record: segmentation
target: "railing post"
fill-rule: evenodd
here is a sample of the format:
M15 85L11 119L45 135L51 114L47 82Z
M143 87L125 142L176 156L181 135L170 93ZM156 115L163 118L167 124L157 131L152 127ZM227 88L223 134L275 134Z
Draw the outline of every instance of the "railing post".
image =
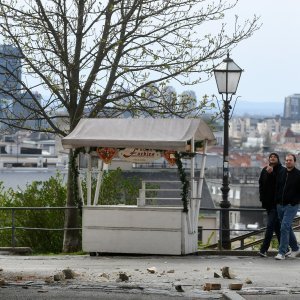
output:
M12 228L11 226L12 230L12 238L11 240L13 249L16 245L15 240L15 210L16 209L12 208Z
M245 243L244 245L244 243L245 239L241 239L241 246L240 246L242 251L243 250L244 250Z
M223 232L222 220L223 216L222 215L222 210L224 209L220 208L219 213L220 211L219 220L219 250L222 250L223 249L222 244L222 230Z
M146 204L146 182L144 181L142 181L142 187L139 191L138 206L145 206Z

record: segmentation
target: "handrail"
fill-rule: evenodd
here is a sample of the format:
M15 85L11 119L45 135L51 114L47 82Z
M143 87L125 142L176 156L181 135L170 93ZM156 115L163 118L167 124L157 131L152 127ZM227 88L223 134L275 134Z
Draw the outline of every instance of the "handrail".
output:
M0 227L0 231L3 230L11 230L11 245L14 249L16 246L16 238L15 233L17 229L22 230L31 230L52 231L60 231L71 230L69 231L76 230L82 230L82 228L81 227L77 228L65 228L67 227L59 228L48 228L34 227L16 226L15 223L15 215L16 211L29 210L38 210L36 211L43 210L70 210L75 209L81 212L82 207L66 207L68 206L60 207L56 206L54 207L0 207L0 212L1 210L6 211L11 210L11 226L8 226Z
M83 228L64 228L66 227L58 228L41 228L16 226L15 221L15 215L16 211L25 210L66 210L75 209L81 211L82 207L62 207L0 207L0 210L6 211L11 210L11 226L6 226L0 227L0 231L5 230L11 230L11 243L12 247L16 246L15 230L39 230L44 231L48 230L50 231L79 230ZM267 227L264 227L256 230L246 229L228 229L231 231L241 231L239 232L247 231L247 233L231 238L230 241L231 243L240 241L240 245L232 250L244 250L258 244L264 240L261 238L250 242L246 244L245 240L254 236L264 233ZM230 211L265 211L264 209L260 208L229 208ZM294 219L294 223L293 230L300 230L300 216ZM220 241L219 242L209 245L203 247L203 249L216 249L220 247ZM222 212L223 208L207 208L201 207L200 212L209 211L218 211ZM201 230L218 231L220 234L222 230L221 223L219 228L205 228Z
M231 244L233 242L240 241L240 246L233 249L234 250L244 250L260 243L264 240L262 239L261 239L247 243L246 245L245 243L245 239L252 237L265 232L266 228L267 227L264 227L257 230L252 230L251 232L247 232L247 233L230 239ZM217 248L219 247L219 243L215 243L210 245L204 246L204 249L212 249ZM300 217L295 217L293 221L293 223L300 222ZM300 229L300 225L294 225L293 227L293 231L294 230ZM273 238L274 237L277 235L273 234ZM242 231L246 231L244 230L239 230ZM237 231L236 228L235 231ZM245 230L248 231L250 230Z

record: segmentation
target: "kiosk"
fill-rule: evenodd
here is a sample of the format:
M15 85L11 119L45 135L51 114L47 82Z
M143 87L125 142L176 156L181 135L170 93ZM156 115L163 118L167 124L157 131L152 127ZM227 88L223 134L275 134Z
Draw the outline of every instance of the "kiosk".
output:
M65 149L85 148L88 163L86 171L87 193L86 199L83 199L81 180L78 181L80 197L84 200L82 222L82 246L83 250L92 254L100 253L152 254L175 255L183 255L197 252L198 244L198 221L206 157L206 148L209 143L214 142L215 138L211 130L202 119L147 119L82 119L71 133L62 139L62 144ZM190 181L190 188L187 208L184 212L182 205L177 207L146 206L144 199L137 199L137 205L98 205L98 200L103 171L108 168L108 163L116 156L133 161L139 161L148 157L155 159L162 156L171 164L175 164L175 153L185 153L187 145L190 145L190 153L195 153L195 144L198 140L202 142L202 162L199 174L195 178L195 158L191 154ZM97 182L94 195L92 195L92 155L100 156L98 167Z

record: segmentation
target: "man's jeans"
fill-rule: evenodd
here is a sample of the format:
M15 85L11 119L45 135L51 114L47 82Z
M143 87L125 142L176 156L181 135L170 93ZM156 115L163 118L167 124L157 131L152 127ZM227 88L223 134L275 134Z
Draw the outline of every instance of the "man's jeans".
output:
M267 225L264 240L262 245L260 249L260 252L263 253L267 252L269 248L271 241L273 237L273 235L274 231L277 237L279 243L280 241L280 222L278 216L277 210L276 208L272 208L272 209L267 210Z
M281 223L281 232L280 239L279 254L280 254L284 255L289 244L291 247L293 252L294 251L298 251L299 249L295 235L292 229L292 226L293 220L297 213L299 205L295 205L293 206L289 204L287 205L277 205L277 210L279 219Z

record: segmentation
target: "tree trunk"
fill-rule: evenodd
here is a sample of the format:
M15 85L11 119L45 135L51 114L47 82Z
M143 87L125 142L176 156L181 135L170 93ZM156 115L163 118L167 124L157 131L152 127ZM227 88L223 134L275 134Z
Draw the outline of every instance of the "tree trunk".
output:
M79 199L78 192L78 182L77 184L78 170L76 160L77 153L70 149L69 158L68 178L67 183L67 198L66 207L76 207L73 209L66 209L65 214L65 229L64 234L63 249L62 251L67 253L74 252L81 250L81 242L80 244L81 239L80 230L74 230L70 228L79 228L79 212L78 208L81 200Z

